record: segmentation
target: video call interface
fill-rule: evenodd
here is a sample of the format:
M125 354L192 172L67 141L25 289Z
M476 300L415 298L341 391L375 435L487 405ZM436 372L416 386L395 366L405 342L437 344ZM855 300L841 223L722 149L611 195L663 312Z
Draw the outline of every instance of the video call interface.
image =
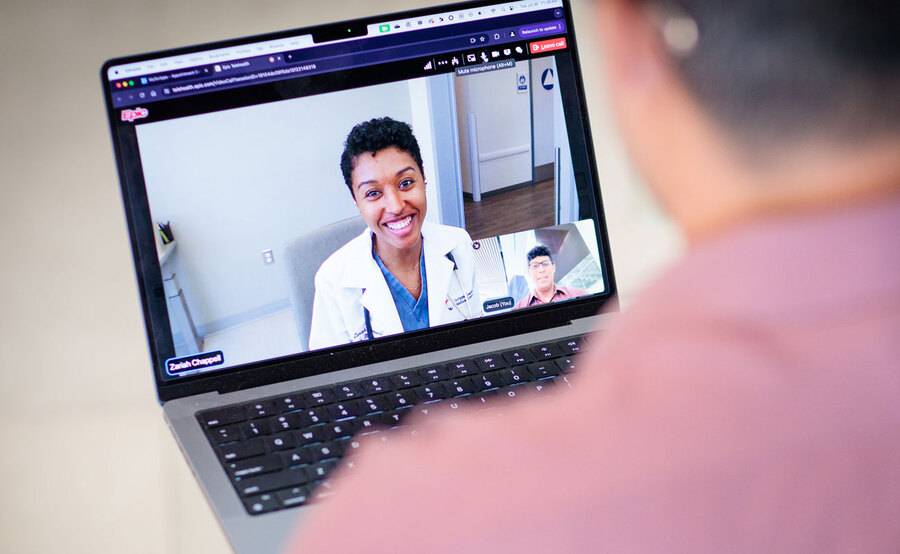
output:
M543 304L571 301L607 291L593 182L573 165L573 156L586 161L585 140L570 141L572 122L583 118L566 99L574 90L573 69L568 51L561 49L541 55L513 55L435 71L414 77L355 87L351 79L339 90L143 122L133 125L162 279L171 340L160 349L165 377L174 378L524 310L539 314ZM191 101L202 106L203 94Z

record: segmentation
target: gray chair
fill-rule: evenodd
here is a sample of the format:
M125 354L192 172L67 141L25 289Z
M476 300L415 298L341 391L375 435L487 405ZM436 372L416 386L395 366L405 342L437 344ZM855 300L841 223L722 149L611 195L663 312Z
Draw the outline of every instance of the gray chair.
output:
M289 291L300 341L301 351L307 351L311 322L315 289L314 284L314 277L322 263L334 252L361 233L366 226L361 217L358 216L342 220L299 236L287 245L285 251L285 258L288 276Z

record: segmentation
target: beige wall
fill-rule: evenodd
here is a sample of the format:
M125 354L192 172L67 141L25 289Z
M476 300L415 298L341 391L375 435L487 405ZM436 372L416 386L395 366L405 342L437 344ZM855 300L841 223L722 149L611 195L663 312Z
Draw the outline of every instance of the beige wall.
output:
M404 9L418 5L410 0L385 0L379 3L338 1L216 0L137 2L130 0L67 2L0 0L0 52L4 53L0 77L0 321L0 475L5 476L0 502L0 550L7 552L191 552L223 552L225 542L164 425L154 397L136 289L99 84L99 66L108 57L328 21L378 10ZM589 101L620 289L631 296L679 248L679 240L653 206L624 159L622 148L609 120L589 6L583 1L575 4Z

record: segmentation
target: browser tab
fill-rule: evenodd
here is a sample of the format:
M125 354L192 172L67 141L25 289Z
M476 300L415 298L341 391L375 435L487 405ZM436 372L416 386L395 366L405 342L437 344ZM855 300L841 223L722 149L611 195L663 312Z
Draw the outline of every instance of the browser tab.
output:
M310 34L281 39L254 43L231 48L226 48L211 50L202 53L180 56L172 56L128 64L112 66L107 73L107 78L112 81L117 79L157 73L161 69L180 69L212 62L235 60L262 53L276 53L314 45Z

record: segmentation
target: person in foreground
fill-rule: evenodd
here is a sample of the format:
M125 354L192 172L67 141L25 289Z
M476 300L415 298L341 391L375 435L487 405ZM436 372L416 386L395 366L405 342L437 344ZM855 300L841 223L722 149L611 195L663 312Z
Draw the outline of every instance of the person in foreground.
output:
M537 245L528 252L527 259L528 271L534 287L518 301L515 308L519 309L531 306L566 300L586 294L586 291L580 289L558 285L555 280L556 266L549 249L542 245Z
M654 283L584 353L574 387L545 402L511 405L501 419L472 414L424 426L422 437L360 456L357 472L339 477L336 494L299 529L291 552L654 552L765 553L900 552L900 145L900 26L897 3L684 0L666 4L625 0L597 1L599 26L615 113L633 160L688 239L688 253Z
M315 292L309 342L311 349L321 348L426 328L481 316L479 295L475 285L475 269L471 238L464 229L424 221L427 211L426 185L420 149L410 125L384 116L357 124L349 133L341 159L341 167L345 182L367 229L324 261L315 276Z

